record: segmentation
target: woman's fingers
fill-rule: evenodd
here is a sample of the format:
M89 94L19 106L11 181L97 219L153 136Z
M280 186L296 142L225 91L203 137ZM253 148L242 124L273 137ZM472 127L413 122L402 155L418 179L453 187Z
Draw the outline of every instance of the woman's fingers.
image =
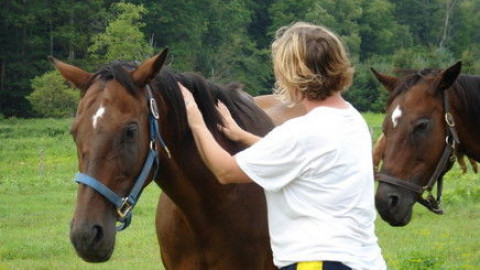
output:
M178 85L182 93L185 103L185 105L189 105L191 103L195 102L195 101L191 92L184 86L179 82L178 81Z

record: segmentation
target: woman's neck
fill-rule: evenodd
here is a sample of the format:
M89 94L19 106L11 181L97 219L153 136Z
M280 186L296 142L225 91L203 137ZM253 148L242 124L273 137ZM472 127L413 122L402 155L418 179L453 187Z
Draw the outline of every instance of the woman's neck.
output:
M307 111L308 112L309 112L315 108L322 106L340 109L345 109L349 108L349 103L344 100L339 91L335 93L323 100L309 100L305 98L301 100L301 102L305 107Z

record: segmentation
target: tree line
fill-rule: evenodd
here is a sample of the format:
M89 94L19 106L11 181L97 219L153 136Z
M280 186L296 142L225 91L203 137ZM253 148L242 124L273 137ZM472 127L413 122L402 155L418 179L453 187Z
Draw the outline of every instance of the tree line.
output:
M270 54L270 45L278 28L296 21L305 21L324 25L338 33L347 46L356 70L354 84L345 94L346 98L362 111L381 112L384 108L386 94L370 73L370 67L392 74L399 69L417 69L427 67L444 68L460 60L464 62L462 73L480 74L480 0L299 0L295 1L273 0L256 1L252 0L207 0L203 1L183 0L140 0L124 1L102 0L77 1L67 0L11 0L3 3L0 15L0 116L32 117L49 116L60 116L70 113L78 97L54 75L52 66L46 58L50 55L93 72L101 65L116 59L141 61L167 47L171 50L168 62L171 68L178 72L195 71L220 84L234 81L244 83L246 91L253 95L271 93L273 82Z

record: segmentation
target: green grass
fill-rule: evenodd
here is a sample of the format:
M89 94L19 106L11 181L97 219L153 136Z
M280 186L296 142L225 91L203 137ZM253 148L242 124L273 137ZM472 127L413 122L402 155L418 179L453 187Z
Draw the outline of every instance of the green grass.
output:
M73 181L74 174L77 170L76 149L68 131L71 120L38 120L2 119L0 123L0 270L9 269L162 269L154 226L154 215L157 201L160 190L154 184L147 187L135 209L132 224L128 229L117 234L116 248L110 261L100 264L92 264L84 262L77 256L69 241L69 222L73 213L76 193L76 185ZM472 173L462 174L457 165L446 177L444 203L446 214L442 216L433 215L420 206L416 205L412 221L407 227L393 228L378 218L376 222L378 235L389 269L477 269L480 265L480 187L477 175ZM380 126L382 115L367 113L365 117L374 131Z
M382 131L381 126L383 119L383 114L368 112L362 114L365 119L369 125L372 135L372 136L375 140L380 135Z

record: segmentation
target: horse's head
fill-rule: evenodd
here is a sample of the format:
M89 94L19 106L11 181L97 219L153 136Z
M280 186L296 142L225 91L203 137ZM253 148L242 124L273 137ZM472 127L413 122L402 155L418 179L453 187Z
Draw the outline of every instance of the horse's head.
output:
M372 69L375 76L390 92L390 100L388 101L386 114L382 127L384 136L383 147L383 165L377 177L379 183L375 199L376 208L383 219L393 226L404 226L410 222L414 203L418 201L422 203L426 201L422 196L423 191L430 191L435 182L449 169L451 151L452 135L447 123L454 120L448 112L449 108L447 90L456 80L461 68L460 62L443 71L425 69L402 78L398 78L380 74Z
M130 211L144 186L150 182L153 175L151 161L146 169L144 165L149 159L156 160L156 155L149 156L157 138L152 136L152 112L159 112L150 108L151 92L147 86L163 66L167 50L137 66L118 63L110 65L93 74L87 72L53 58L50 59L65 79L81 90L82 97L71 130L77 149L79 174L76 179L78 185L76 206L71 224L70 239L79 256L90 262L101 262L109 259L114 249L117 221L129 223ZM138 185L140 173L145 179Z

